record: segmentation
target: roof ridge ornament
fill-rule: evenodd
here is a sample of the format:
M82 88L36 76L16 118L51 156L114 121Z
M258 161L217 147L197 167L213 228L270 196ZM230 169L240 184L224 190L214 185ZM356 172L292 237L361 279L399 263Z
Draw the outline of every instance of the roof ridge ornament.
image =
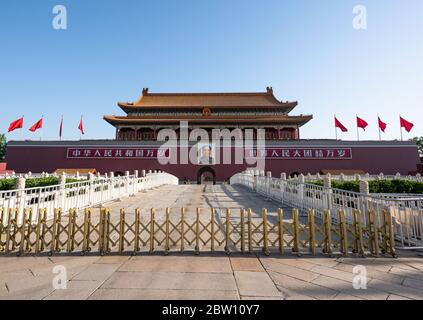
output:
M143 97L145 95L148 95L149 88L143 88L142 93Z
M271 87L266 87L266 90L268 94L273 94L273 88Z

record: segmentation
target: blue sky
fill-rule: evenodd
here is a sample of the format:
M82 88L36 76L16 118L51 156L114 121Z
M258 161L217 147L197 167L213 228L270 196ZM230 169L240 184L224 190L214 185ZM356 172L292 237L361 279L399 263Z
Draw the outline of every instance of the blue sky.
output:
M405 139L423 134L423 0L362 0L358 1L308 0L157 0L153 1L117 0L100 1L94 0L0 1L0 132L5 132L10 121L25 114L25 131L7 134L8 139L40 139L40 133L32 134L26 129L44 115L45 127L41 133L43 139L57 139L60 116L64 115L64 139L79 139L78 122L83 113L86 130L85 138L114 138L114 128L101 119L104 114L124 114L115 104L119 101L132 101L138 98L143 87L149 87L151 92L265 91L266 86L272 86L277 97L283 100L299 100L299 105L292 114L313 114L315 119L302 129L302 138L334 138L333 113L351 130L338 136L346 140L356 140L355 119L356 112L370 123L366 133L361 133L361 139L378 139L377 113L389 124L385 139L399 139L399 113L416 124L411 134L404 134ZM68 12L68 29L59 31L52 28L52 8L57 4L65 5ZM368 29L359 31L352 27L353 7L359 4L367 6Z

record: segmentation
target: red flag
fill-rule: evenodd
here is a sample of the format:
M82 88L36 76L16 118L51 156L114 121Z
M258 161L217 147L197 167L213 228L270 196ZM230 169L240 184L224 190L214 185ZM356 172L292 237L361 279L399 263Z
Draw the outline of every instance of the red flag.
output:
M10 123L8 130L8 132L11 132L15 130L16 129L18 129L23 128L23 124L24 120L23 118L24 117L20 118Z
M383 122L380 118L379 116L378 119L378 123L379 127L382 132L386 132L385 131L387 127L387 124Z
M59 135L60 139L62 137L63 125L63 116L62 116L60 124Z
M401 117L400 118L400 124L403 129L404 127L406 131L409 132L411 131L414 126L414 124L410 122L408 122L408 121Z
M34 132L37 130L42 128L43 126L43 118L40 119L40 120L36 122L33 126L29 128L29 131Z
M335 127L340 129L343 132L347 132L348 130L335 116Z
M82 117L81 118L78 128L80 130L81 134L85 135L84 134L84 131Z
M362 128L365 132L365 130L368 125L368 123L364 120L357 116L357 126L358 128Z

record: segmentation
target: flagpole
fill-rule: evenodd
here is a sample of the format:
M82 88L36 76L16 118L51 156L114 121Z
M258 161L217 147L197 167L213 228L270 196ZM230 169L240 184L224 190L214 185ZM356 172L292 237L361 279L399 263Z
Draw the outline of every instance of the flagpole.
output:
M379 141L381 141L381 134L380 121L379 123L380 119L379 115L377 115L378 117L378 127L379 137Z
M21 128L21 132L20 137L21 135L21 141L25 140L23 138L23 128ZM24 121L24 115L22 115L23 123Z
M62 113L61 120L59 130L59 140L62 141L62 137L63 123L63 115Z
M44 117L43 114L41 120L42 118L42 125L40 133L40 141L42 141L42 137L44 124L43 121L44 123L43 118Z
M400 126L401 140L402 142L403 140L403 132L401 124Z
M358 116L356 113L356 122L357 136L357 141L361 140L359 138L359 130L357 120L358 122Z
M338 140L337 129L336 122L335 124L335 132L336 140ZM334 114L334 121L336 118L336 114Z
M80 132L79 137L80 135L80 140L81 142L82 138L81 130L79 130ZM83 115L81 115L80 123L82 123L82 119Z

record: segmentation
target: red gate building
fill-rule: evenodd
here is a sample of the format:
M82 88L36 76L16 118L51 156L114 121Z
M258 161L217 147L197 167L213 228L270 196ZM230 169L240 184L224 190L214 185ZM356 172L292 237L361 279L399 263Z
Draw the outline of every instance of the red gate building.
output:
M300 138L300 128L313 119L312 115L290 115L291 111L297 106L297 102L280 101L274 96L272 87L268 87L265 92L253 93L150 93L147 88L143 90L142 95L136 102L118 103L119 107L125 112L126 116L104 116L104 120L116 128L115 140L47 141L10 141L7 146L6 159L8 169L17 172L53 172L59 168L94 168L99 172L111 172L120 173L137 170L162 170L175 175L182 180L201 180L202 175L209 174L214 180L221 181L227 180L234 174L252 167L249 158L258 157L264 161L264 170L272 172L273 176L278 176L283 172L289 174L326 172L403 174L416 174L419 158L417 146L413 142L387 141L371 141L305 140ZM184 163L181 156L187 149L182 148L181 141L187 140L190 134L199 129L211 139L199 149L195 141L187 142L188 148L195 145L200 157L207 157L213 161ZM265 139L265 147L259 150L253 146L236 146L234 140L230 146L212 142L216 130L226 130L234 134L233 139L245 139L246 133L251 132L254 140L258 137ZM174 131L175 148L159 148L164 144L158 140L163 129ZM159 157L168 157L177 153L178 163L164 164L159 161ZM234 159L240 152L244 160L235 164ZM226 164L224 157L225 152L230 154L232 161ZM186 126L185 131L181 124L181 120ZM265 130L262 135L257 129Z

